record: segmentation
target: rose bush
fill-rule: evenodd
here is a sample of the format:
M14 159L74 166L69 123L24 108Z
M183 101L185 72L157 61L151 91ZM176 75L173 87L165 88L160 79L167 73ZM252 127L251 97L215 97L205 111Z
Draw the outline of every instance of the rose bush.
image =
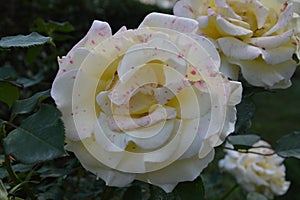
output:
M299 41L295 38L299 31L299 0L290 1L274 0L185 0L181 0L176 3L174 7L174 15L196 19L199 23L199 34L207 37L211 39L220 51L222 60L222 71L233 79L237 79L240 71L247 82L253 85L268 88L286 88L291 85L290 79L294 72L297 64L292 58L299 47Z
M251 192L253 191L261 193L267 197L272 198L276 195L282 195L286 193L291 183L285 180L285 167L283 163L284 159L280 157L276 154L272 154L275 152L270 148L270 145L266 142L261 140L252 146L257 148L250 148L249 151L255 153L243 153L235 151L229 150L225 150L227 154L223 159L219 161L219 166L221 169L230 173L234 176L239 184L247 191ZM227 147L231 147L233 146L227 143Z
M222 143L227 135L233 131L236 119L236 112L235 105L239 103L242 89L240 83L228 80L223 74L219 72L220 62L219 54L211 43L206 39L195 34L198 24L195 20L156 13L148 14L137 30L128 30L123 26L116 34L112 35L110 27L106 22L95 21L87 34L79 43L75 45L67 55L59 59L59 70L52 86L51 94L62 113L66 131L67 150L74 152L85 168L104 180L108 186L126 186L134 180L141 180L159 186L169 193L178 182L194 180L214 157L214 147Z

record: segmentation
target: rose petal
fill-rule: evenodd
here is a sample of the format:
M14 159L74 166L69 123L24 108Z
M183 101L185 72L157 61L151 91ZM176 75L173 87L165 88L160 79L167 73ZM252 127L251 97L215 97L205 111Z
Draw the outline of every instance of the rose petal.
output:
M221 58L221 63L220 67L221 65L220 72L221 72L227 76L227 77L232 79L233 80L238 80L238 78L240 70L238 66L230 63L227 58L223 53L220 54Z
M199 159L195 157L188 159L178 160L173 163L170 165L160 170L142 175L138 175L137 178L139 180L145 181L158 186L162 188L167 192L171 192L173 189L178 183L178 182L185 181L192 181L196 179L204 168L213 160L214 155L214 151L211 151L208 155L208 156L203 159ZM180 169L180 172L177 170Z
M275 89L276 88L286 88L290 86L291 85L290 80L290 79L293 74L295 70L297 65L295 61L291 60L289 60L285 62L274 65L270 65L266 64L263 60L259 58L259 59L248 61L231 61L231 63L241 66L240 67L243 75L246 80L252 85L262 87L271 88Z
M177 1L173 8L173 11L174 15L182 17L192 18L193 20L200 10L199 11L196 9L194 8L198 8L200 9L202 8L201 3L200 1L190 0L180 0L182 1Z
M108 124L111 130L116 131L124 131L133 130L138 128L147 127L151 126L157 123L168 119L172 119L176 117L176 112L174 108L168 107L164 107L160 105L159 105L151 112L147 115L139 118L133 118L130 116L124 116L118 115L111 117L108 118Z
M259 47L264 48L277 48L287 43L291 38L293 34L293 30L290 30L285 32L284 33L273 36L259 37L250 38L250 39L246 41L248 42Z
M67 150L74 152L76 156L80 161L84 168L93 173L98 177L99 177L105 181L107 185L111 186L120 187L125 187L135 179L135 174L129 173L119 172L110 168L107 167L97 160L81 142L69 142L67 148Z
M235 38L231 37L222 37L224 38L219 38L217 41L223 53L228 57L236 59L247 60L251 60L258 57L261 53L261 49L258 48L247 44Z
M81 65L84 60L90 52L88 49L84 48L78 48L71 51L65 56L61 58L58 58L59 68L59 70L57 76L61 75L63 73L74 69L78 69Z
M255 0L256 1L249 1L251 7L252 6L253 6L251 10L254 12L256 18L257 24L258 29L261 29L265 23L269 13L269 8L265 6L264 5L264 4L259 1Z
M284 9L281 13L277 22L272 28L265 33L264 32L263 36L267 36L270 35L275 32L287 26L290 22L293 16L293 7L291 3L287 5L287 6L283 4Z
M173 130L174 126L174 121L172 120L166 120L168 121L160 122L149 127L144 128L140 130L138 129L130 131L126 131L126 135L128 136L128 140L133 142L139 147L146 150L155 149L161 147L169 138Z
M126 81L130 79L132 74L141 67L145 64L151 61L155 60L159 60L173 67L184 74L186 67L184 60L179 57L179 51L177 47L173 43L169 41L164 39L157 38L149 41L148 43L138 44L130 47L127 51L118 67L118 73L121 80Z
M94 49L100 42L107 38L112 36L112 32L110 27L108 23L96 20L95 20L92 25L85 37L78 42L71 50L70 52L78 48L82 47L86 48L90 50Z
M279 64L288 60L291 59L295 51L295 48L292 46L291 46L285 45L287 46L282 46L277 48L271 49L267 49L262 51L262 57L265 61L266 63L271 65L278 64Z
M228 35L235 36L240 36L251 35L254 33L251 30L244 28L240 26L234 25L236 24L231 23L223 18L224 17L218 16L217 16L216 20L217 24L220 29L221 32L223 32Z
M150 13L150 14L146 16L141 24L140 23L139 30L140 28L149 27L157 27L170 29L178 31L184 33L190 33L196 31L198 25L197 21L192 19L163 14L159 13Z

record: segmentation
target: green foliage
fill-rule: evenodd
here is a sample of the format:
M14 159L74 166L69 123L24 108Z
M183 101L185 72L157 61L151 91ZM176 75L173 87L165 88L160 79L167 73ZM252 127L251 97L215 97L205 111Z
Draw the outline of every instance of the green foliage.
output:
M11 154L18 160L23 163L36 163L54 159L55 158L65 155L64 146L64 127L62 121L59 119L61 116L60 112L54 107L49 105L43 104L40 108L38 112L32 115L23 121L20 126L13 131L3 140L4 144L5 151L7 155Z
M293 133L286 135L279 139L276 144L275 149L276 153L281 156L284 157L294 157L300 159L300 132L293 132Z
M142 195L141 188L138 186L133 186L129 187L126 191L123 196L123 200L140 200L142 199Z
M8 196L7 198L8 195L7 191L1 179L0 181L0 199L3 200L8 200Z
M36 45L41 45L51 41L51 39L52 38L43 36L35 32L32 33L28 35L25 35L9 36L1 38L0 43L0 47L4 48L17 47L28 47Z
M247 97L243 97L241 103L236 106L237 110L237 121L235 127L235 131L236 133L245 132L251 127L251 120L254 115L255 111L255 106L250 96Z
M12 84L8 82L0 82L0 101L1 101L8 105L8 107L11 107L14 102L18 99L20 95L19 90L19 88Z
M45 90L47 91L40 92L35 94L31 97L26 99L20 100L15 101L12 108L12 112L11 115L14 116L18 114L26 114L31 112L34 111L35 108L38 103L49 97L50 97L50 90Z
M250 135L234 135L230 136L227 138L228 142L235 146L235 149L246 149L250 148L257 142L261 139L260 136L256 135L252 135L248 134Z
M184 199L195 200L204 200L205 198L205 191L202 180L199 176L197 179L192 182L185 182L178 184L175 191L178 195L180 200L186 200Z

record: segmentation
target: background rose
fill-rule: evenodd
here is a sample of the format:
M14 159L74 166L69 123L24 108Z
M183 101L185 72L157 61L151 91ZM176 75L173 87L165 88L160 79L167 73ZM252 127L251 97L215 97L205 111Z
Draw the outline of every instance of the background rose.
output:
M228 1L218 0L213 1L207 0L181 0L174 5L174 15L197 19L199 26L200 34L210 38L220 50L222 59L222 71L232 78L236 80L238 76L239 67L244 78L251 84L255 86L260 86L268 88L285 88L290 86L290 79L294 72L296 67L296 62L291 59L293 55L299 47L299 43L296 39L295 35L299 30L299 1L294 1L294 6L291 1L271 0L226 0Z
M232 174L236 179L239 184L243 186L244 189L250 192L255 191L261 193L267 197L272 198L276 195L282 195L286 193L291 183L285 180L285 166L281 163L285 160L274 153L274 151L267 147L271 146L266 142L261 140L253 145L255 147L264 146L268 148L253 148L249 149L249 151L262 154L262 155L251 153L242 153L235 151L229 150L225 150L227 154L223 159L219 161L219 167L224 170ZM231 147L233 146L227 143L227 147ZM274 154L270 156L262 156L270 154Z
M147 182L162 187L165 191L170 192L178 182L194 180L213 158L214 154L214 146L219 145L229 133L233 131L236 118L235 106L241 99L241 85L237 82L229 81L219 72L220 60L219 56L213 45L206 39L196 35L192 37L187 36L196 31L198 24L195 20L167 15L153 13L148 15L137 30L127 30L123 26L113 37L109 26L106 22L95 21L88 33L67 55L59 60L59 71L53 84L51 94L62 113L66 129L67 149L74 152L85 168L105 180L106 184L112 186L126 186L135 179Z

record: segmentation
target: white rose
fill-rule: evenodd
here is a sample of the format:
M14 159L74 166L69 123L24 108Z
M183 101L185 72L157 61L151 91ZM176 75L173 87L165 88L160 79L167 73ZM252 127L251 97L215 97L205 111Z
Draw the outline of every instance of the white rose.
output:
M174 15L196 19L199 23L199 34L210 38L218 48L221 53L222 63L222 71L233 79L237 79L240 71L247 82L255 86L270 88L288 88L291 84L290 79L294 72L297 64L292 58L299 47L299 42L296 38L296 35L299 30L299 0L288 1L278 0L200 0L181 0L176 3L174 7Z
M159 186L169 193L180 181L193 181L214 157L214 147L222 143L227 135L233 131L236 118L235 106L241 99L241 86L239 82L229 81L219 72L220 62L219 56L213 45L206 39L197 35L190 37L196 31L198 24L195 20L156 13L152 13L145 18L137 30L127 30L124 26L113 36L108 24L100 21L95 21L87 34L67 55L59 60L59 70L52 87L51 94L62 113L66 129L67 149L75 154L85 168L104 180L108 186L126 186L134 180L141 180Z
M230 173L235 177L237 181L246 191L253 192L253 191L258 192L272 199L276 195L282 195L286 193L291 183L285 180L285 167L283 164L284 159L273 153L275 152L269 148L262 148L252 148L248 150L251 152L255 152L260 154L248 153L242 153L235 151L230 150L226 150L226 155L223 159L219 161L219 166L221 169ZM271 146L266 142L261 140L253 145L254 147L258 147L262 146L267 147ZM231 147L233 146L227 143L227 147ZM270 155L268 156L262 156L264 155Z

